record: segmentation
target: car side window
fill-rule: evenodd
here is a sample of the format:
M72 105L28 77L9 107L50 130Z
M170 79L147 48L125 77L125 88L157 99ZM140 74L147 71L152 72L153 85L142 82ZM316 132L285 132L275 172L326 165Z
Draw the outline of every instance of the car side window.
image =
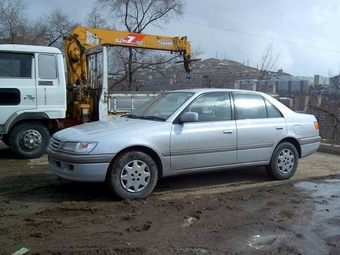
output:
M230 97L230 93L213 92L209 92L211 93L206 93L196 99L193 103L189 105L185 111L196 112L198 113L198 122L224 121L233 119L232 118L231 104Z
M244 93L233 93L233 96L235 104L236 117L238 120L245 119L252 119L267 118L267 110L265 102L262 96Z
M268 118L276 118L283 117L282 113L269 102L266 99L266 105L268 114Z

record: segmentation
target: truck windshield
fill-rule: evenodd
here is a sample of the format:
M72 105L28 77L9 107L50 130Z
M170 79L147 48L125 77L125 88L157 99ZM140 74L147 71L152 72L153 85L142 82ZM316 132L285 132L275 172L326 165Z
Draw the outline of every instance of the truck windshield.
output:
M193 95L193 93L185 92L166 92L168 93L163 93L155 98L151 99L136 109L126 116L133 118L139 118L155 120L159 120L163 121L170 117L177 109Z

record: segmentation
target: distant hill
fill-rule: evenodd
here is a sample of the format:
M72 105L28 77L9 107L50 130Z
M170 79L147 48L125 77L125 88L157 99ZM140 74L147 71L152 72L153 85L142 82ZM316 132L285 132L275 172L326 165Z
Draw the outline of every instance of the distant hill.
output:
M257 69L232 60L223 60L212 58L193 62L193 68L191 74L191 78L188 80L182 64L177 64L166 69L165 76L155 72L147 72L135 78L136 82L135 86L136 90L145 91L151 91L170 90L186 88L209 87L215 87L234 88L237 80L244 79L258 79L260 75L260 70ZM276 72L271 72L269 76L291 76L291 75L280 70Z

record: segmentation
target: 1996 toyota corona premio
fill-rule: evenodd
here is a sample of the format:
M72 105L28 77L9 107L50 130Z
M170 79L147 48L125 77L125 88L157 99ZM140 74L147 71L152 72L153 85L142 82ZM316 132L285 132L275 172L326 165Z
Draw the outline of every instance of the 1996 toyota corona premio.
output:
M120 199L137 199L144 198L152 192L159 179L167 176L197 172L211 172L231 168L251 166L264 166L267 172L272 178L282 180L293 176L298 166L298 159L315 153L320 144L319 128L315 116L307 114L296 113L269 95L260 92L225 89L190 89L165 92L147 102L137 109L126 115L111 120L94 122L65 129L54 134L48 147L49 167L53 173L64 179L87 182L105 182L112 193Z

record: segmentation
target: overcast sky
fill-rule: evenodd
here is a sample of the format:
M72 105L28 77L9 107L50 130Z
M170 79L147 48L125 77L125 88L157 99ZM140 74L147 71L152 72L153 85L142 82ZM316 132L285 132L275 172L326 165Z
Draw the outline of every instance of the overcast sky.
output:
M286 72L298 76L312 76L316 74L326 76L339 74L340 66L340 0L283 0L279 1L267 0L186 0L186 7L184 16L179 20L174 20L162 30L151 27L144 33L168 36L187 36L194 50L199 47L205 52L200 57L204 59L210 58L229 59L256 67L261 64L261 59L267 45L272 43L275 56L280 53L277 69L281 68ZM85 24L85 17L90 11L95 0L65 0L51 1L41 0L25 0L29 6L29 15L33 18L39 16L43 13L50 13L54 8L59 7L75 21Z

